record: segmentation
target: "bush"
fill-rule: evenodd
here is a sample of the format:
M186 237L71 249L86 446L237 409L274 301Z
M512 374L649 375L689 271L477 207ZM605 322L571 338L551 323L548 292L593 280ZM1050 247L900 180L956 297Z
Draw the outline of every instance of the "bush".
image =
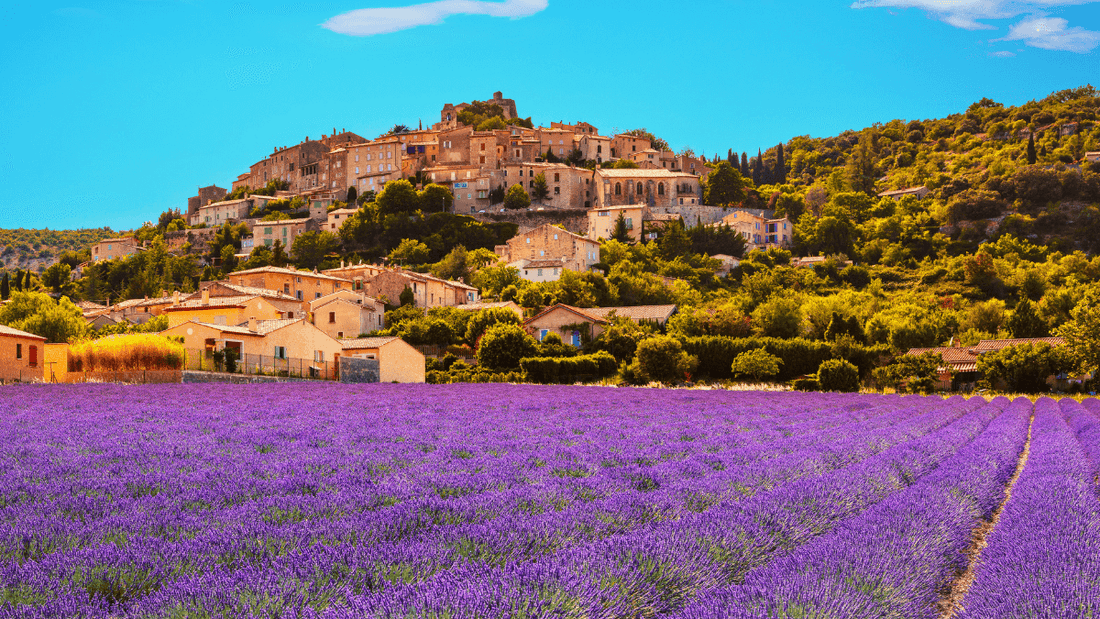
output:
M860 380L859 371L855 365L842 359L833 359L822 362L817 373L817 382L821 391L845 392L843 393L858 392L860 388Z
M612 355L603 351L594 354L567 358L557 357L543 357L525 358L520 361L520 366L531 382L547 384L562 383L571 383L586 379L590 380L610 377L618 371L618 363Z
M634 361L628 368L631 382L640 383L652 382L675 383L687 381L699 364L699 359L685 351L679 340L666 336L657 336L639 342Z
M734 359L731 369L734 376L748 376L758 381L763 378L770 378L778 374L782 361L762 348L758 348L740 354Z
M815 391L819 390L819 386L816 375L808 375L810 376L805 376L794 379L791 383L792 388L799 391Z
M1055 348L1044 342L1032 344L1022 344L983 354L977 360L978 369L984 378L992 384L1003 383L1009 391L1024 393L1045 393L1050 388L1046 381L1049 376L1069 371L1072 365L1063 349Z
M538 343L519 326L514 324L494 324L486 330L477 352L477 359L480 366L492 370L518 370L520 359L537 356L538 352Z

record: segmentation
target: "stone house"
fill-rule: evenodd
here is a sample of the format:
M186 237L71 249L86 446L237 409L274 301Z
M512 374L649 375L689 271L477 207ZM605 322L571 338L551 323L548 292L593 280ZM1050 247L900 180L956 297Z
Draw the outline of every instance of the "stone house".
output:
M928 195L930 191L926 186L920 186L897 190L888 191L877 194L879 198L888 197L898 200L905 196L910 195L917 197L918 199L922 199Z
M701 186L699 177L683 172L674 172L664 169L600 169L595 172L595 182L597 186L594 196L593 207L600 207L642 204L652 207L667 207L677 205L701 204Z
M275 241L279 241L289 254L296 237L307 231L316 231L320 228L318 222L311 218L302 218L276 221L254 221L253 231L254 243L257 246L261 244L269 248L274 245Z
M357 208L344 208L337 209L327 213L327 220L325 229L335 234L350 217L360 210Z
M525 162L521 163L509 163L502 166L502 183L506 188L519 183L530 195L534 189L535 179L539 174L544 174L549 194L543 201L537 201L532 197L532 203L551 208L566 209L590 208L591 198L595 194L594 172L585 168L579 168L557 163L546 163Z
M402 163L406 149L405 134L383 137L376 140L346 147L346 165L348 169L348 183L343 190L345 194L348 186L354 185L359 196L369 191L380 192L387 182L403 178Z
M312 324L336 339L352 338L383 328L385 308L383 302L349 290L342 290L309 302L309 310Z
M676 305L593 308L580 308L563 304L555 304L523 323L523 328L540 342L551 332L558 333L564 342L580 347L585 339L595 339L605 330L613 317L621 317L637 322L647 321L664 327L668 320L676 311Z
M339 360L343 353L342 344L302 318L283 320L271 320L251 319L239 325L227 325L188 321L161 332L162 336L181 338L189 356L200 352L233 349L238 352L241 366L248 373L292 370L304 374L325 374L335 379Z
M303 316L308 307L308 302L300 301L293 296L277 290L271 290L264 288L232 284L227 281L212 281L210 282L201 282L199 292L187 296L184 300L190 300L201 299L202 292L207 292L211 298L240 297L261 297L276 308L281 314L281 318L294 318Z
M344 356L368 359L375 359L379 360L380 383L425 383L425 358L422 353L399 338L390 336L340 340Z
M525 280L537 283L557 281L564 270L564 263L561 259L545 260L535 260L521 259L507 265L517 269L521 278Z
M1100 162L1100 151L1095 151L1091 152L1086 152L1083 160L1094 163Z
M627 229L633 241L640 241L643 228L643 218L648 209L642 205L626 205L622 206L598 207L587 212L588 224L587 238L595 240L606 240L612 238L620 213L624 216Z
M544 155L550 150L555 156L563 159L569 156L573 149L574 141L574 131L567 129L544 128L540 127L536 131L540 144L540 153Z
M397 305L403 292L407 287L413 294L414 302L417 307L426 308L474 303L480 300L480 290L460 282L443 280L427 274L413 272L402 269L385 270L374 277L368 282L364 282L367 295L390 305Z
M346 265L342 263L340 267L321 271L322 274L351 282L352 284L351 290L358 291L363 291L365 287L365 283L371 280L379 274L386 271L386 267L379 265L361 263L353 265Z
M352 281L320 273L269 266L231 273L226 276L230 284L279 291L300 301L313 300L340 290L352 290Z
M132 238L114 238L110 239L106 239L92 245L91 250L91 262L97 262L104 260L113 260L136 254L142 249L137 240Z
M43 375L45 338L0 324L0 383L42 381Z
M652 144L649 139L627 134L617 134L611 138L611 148L610 159L631 159L634 154L652 148Z
M611 149L611 138L597 135L590 135L586 134L580 136L576 141L575 145L581 152L585 160L595 161L599 164L609 160Z
M220 227L223 223L240 221L249 218L253 207L253 199L240 199L213 203L197 208L189 219L189 225L196 226L204 224L209 227Z
M785 217L775 219L773 211L763 211L735 210L713 226L717 227L728 226L743 237L746 242L746 251L776 247L780 248L789 247L793 240L793 224Z
M164 312L168 317L169 328L191 321L221 325L238 325L252 318L263 320L286 319L288 314L263 297L246 295L226 297L211 297L208 290L203 290L198 298L188 299L164 308Z
M192 215L201 207L211 203L223 200L228 191L215 185L210 186L198 188L197 195L193 197L188 198L187 209L184 216L186 220L190 221Z
M581 272L589 270L600 258L598 241L575 234L550 224L545 224L534 229L518 235L509 240L507 244L495 248L496 253L506 262L513 263L522 260L536 261L549 260L561 260L564 269Z

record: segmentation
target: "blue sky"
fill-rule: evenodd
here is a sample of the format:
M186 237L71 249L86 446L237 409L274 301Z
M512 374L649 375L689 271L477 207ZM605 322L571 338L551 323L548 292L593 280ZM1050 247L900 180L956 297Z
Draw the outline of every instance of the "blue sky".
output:
M933 119L962 110L984 96L1012 105L1090 82L1100 87L1100 0L927 0L699 1L447 0L409 7L404 0L257 3L244 0L72 0L17 3L0 3L0 70L5 86L0 102L0 228L136 227L168 208L183 208L200 184L225 186L273 149L343 127L371 139L395 124L435 123L442 104L488 98L499 89L538 124L561 120L592 122L605 134L644 126L678 149L685 146L708 155L731 148L752 153L797 135L827 136L893 119Z

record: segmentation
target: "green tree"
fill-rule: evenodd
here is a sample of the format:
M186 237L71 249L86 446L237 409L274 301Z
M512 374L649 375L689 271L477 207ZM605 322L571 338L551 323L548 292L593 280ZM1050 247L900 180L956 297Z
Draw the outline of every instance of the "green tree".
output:
M420 241L412 239L403 239L399 245L388 256L388 263L396 265L407 266L421 265L427 263L430 257L430 250L427 245Z
M817 374L817 381L821 391L841 392L845 393L858 392L860 388L859 371L855 365L843 359L829 359L820 364Z
M396 215L411 215L421 208L421 202L420 197L411 183L403 179L386 183L383 189L377 196L375 202L378 212L381 216Z
M17 292L12 295L11 302L0 308L0 324L41 336L51 343L62 343L85 335L90 330L81 310L65 296L56 302L44 293L32 292Z
M758 306L751 314L753 329L756 334L763 337L792 338L797 337L800 333L802 318L800 300L789 295L775 295Z
M1014 338L1031 338L1046 337L1048 333L1047 325L1038 314L1034 304L1024 296L1018 303L1007 323L1007 328Z
M356 203L358 196L357 190L355 186L349 186L346 195L346 200L345 200L348 205L353 205Z
M745 181L740 172L727 162L722 161L707 177L704 192L704 204L719 206L727 206L743 202L746 196L745 187Z
M520 325L520 319L516 313L510 309L501 307L477 311L470 317L465 334L465 342L472 347L477 347L480 339L489 328L497 324L509 324Z
M1029 139L1027 149L1027 160L1029 165L1034 165L1037 161L1037 156L1035 147L1034 136L1033 132L1029 135Z
M454 196L452 192L444 186L432 183L419 192L420 209L425 213L448 212L452 210Z
M11 288L9 279L9 275L6 271L3 275L2 281L0 279L0 300L6 300L10 297L11 293Z
M628 244L634 242L627 224L624 211L620 210L611 238L611 239L619 242Z
M469 268L467 264L468 253L465 247L461 245L457 245L441 260L432 266L430 270L433 275L442 279L456 281L461 278L464 281L469 275Z
M637 163L630 159L623 158L616 161L609 166L604 166L612 169L637 169L640 167Z
M411 306L415 306L415 294L409 286L405 286L399 297L399 305L402 307Z
M770 354L763 348L757 348L740 354L735 357L731 368L735 377L740 376L750 377L757 382L764 378L771 378L779 373L782 362L780 358Z
M519 369L519 361L524 358L538 356L538 343L518 324L499 323L488 327L481 339L481 343L477 352L478 365L491 370L513 371Z
M904 355L897 357L891 365L875 370L876 379L885 386L890 386L902 393L929 393L935 390L936 384L939 377L939 369L945 365L940 353L928 352L918 355Z
M59 262L46 269L42 276L42 283L56 293L61 293L66 289L71 287L71 267L67 264Z
M1070 356L1060 348L1053 348L1045 342L1014 345L997 351L985 353L978 357L978 371L992 384L1003 382L1009 391L1023 393L1043 393L1050 389L1046 381L1048 377L1068 371L1071 367Z
M520 184L513 184L508 190L504 200L504 206L506 209L515 210L527 208L531 205L531 200L529 195Z
M1071 312L1071 320L1054 330L1056 335L1065 339L1067 350L1081 373L1090 373L1100 369L1100 291L1091 288Z
M658 382L670 384L688 381L698 365L698 359L684 351L680 342L672 337L659 335L641 341L637 347L634 361L626 370L636 383Z
M540 172L534 179L534 184L531 191L531 197L536 200L544 200L549 194L549 188L546 179L545 174Z
M320 265L327 255L335 251L339 245L337 237L329 231L308 231L300 234L294 239L291 249L291 255L299 268L312 269Z

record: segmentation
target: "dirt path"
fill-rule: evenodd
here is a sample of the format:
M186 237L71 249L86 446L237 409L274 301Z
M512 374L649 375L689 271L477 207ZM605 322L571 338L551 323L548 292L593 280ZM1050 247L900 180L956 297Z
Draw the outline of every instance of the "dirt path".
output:
M1033 412L1029 425L1027 438L1016 469L1005 490L1005 497L992 514L990 520L981 522L972 534L972 542L966 552L969 562L967 568L947 587L938 604L941 619L953 619L958 611L962 609L961 603L975 580L976 570L980 562L982 551L986 548L988 537L995 528L1012 494L1013 489L1023 471L1029 456L1034 418Z

